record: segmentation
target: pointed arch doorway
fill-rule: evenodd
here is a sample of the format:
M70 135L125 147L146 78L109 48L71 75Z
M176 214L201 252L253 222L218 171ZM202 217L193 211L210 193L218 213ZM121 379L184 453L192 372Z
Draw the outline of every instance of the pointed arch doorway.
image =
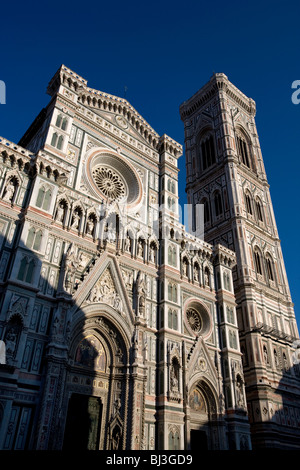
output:
M63 449L66 450L70 450L75 449L79 451L88 450L98 450L102 418L103 403L99 397L73 393L69 401Z
M219 449L219 443L218 428L219 422L217 416L217 406L214 392L209 384L205 380L200 380L192 386L189 396L190 419L189 440L189 446L191 450L215 450Z

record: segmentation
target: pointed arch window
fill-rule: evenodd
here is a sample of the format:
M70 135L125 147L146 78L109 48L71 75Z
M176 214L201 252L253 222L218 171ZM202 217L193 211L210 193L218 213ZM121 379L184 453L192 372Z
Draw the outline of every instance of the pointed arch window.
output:
M169 450L179 450L180 446L180 439L179 432L177 431L173 431L175 432L170 431L169 436Z
M55 132L52 137L51 142L51 146L54 147L55 147L60 150L62 149L63 143L64 140L62 135L59 135Z
M171 301L176 303L177 301L177 288L176 284L169 283L168 286L168 299Z
M253 215L252 206L251 198L249 194L247 194L245 195L246 205L246 209L248 214Z
M41 208L46 211L48 211L49 210L52 196L52 192L49 188L47 189L43 186L42 185L39 189L36 201L36 206Z
M55 132L56 133L53 133L51 142L51 146L56 147L58 136L59 135Z
M56 121L56 127L58 127L62 129L62 130L66 130L68 120L67 119L67 118L61 115L58 115Z
M42 237L43 235L41 230L36 231L36 229L35 227L31 227L28 232L27 243L26 243L28 248L31 249L38 251L40 249L41 245Z
M274 281L274 277L273 270L272 262L269 256L268 258L267 256L266 261L267 271L268 279L272 281Z
M201 154L202 171L203 170L205 170L211 166L216 162L216 158L214 140L212 135L206 135L202 140L200 144Z
M200 204L203 204L204 208L204 223L208 223L210 220L210 214L209 207L209 203L207 198L203 198Z
M64 140L62 136L59 136L57 144L57 148L60 150L62 149L63 141Z
M256 208L257 216L259 221L263 222L262 203L258 200L256 200Z
M178 315L176 310L169 309L168 314L168 326L170 329L177 330L178 328Z
M241 136L238 136L237 139L237 144L238 154L240 158L241 162L249 168L250 168L249 149L245 138Z
M217 217L221 215L223 213L222 202L221 195L219 191L216 191L214 195L214 202L215 210L215 214Z
M256 249L254 253L255 266L257 274L262 275L262 269L261 258L260 254Z
M24 257L21 261L19 271L17 277L18 280L24 281L28 283L32 282L35 265L34 261L32 259L30 260L29 261L27 257Z
M42 238L43 235L41 230L38 230L35 235L35 237L33 245L33 250L37 250L36 251L40 250Z

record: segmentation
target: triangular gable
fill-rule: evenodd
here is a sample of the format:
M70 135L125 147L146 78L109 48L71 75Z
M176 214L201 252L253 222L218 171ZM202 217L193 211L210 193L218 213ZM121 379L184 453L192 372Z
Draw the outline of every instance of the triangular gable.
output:
M118 312L128 323L134 323L134 316L132 310L132 305L127 293L122 274L116 259L107 255L107 253L103 253L94 266L82 284L80 285L73 298L76 303L77 307L84 307L85 305L96 304L103 304L108 305Z
M188 364L188 378L190 383L197 376L202 376L209 377L211 381L217 384L218 380L217 371L213 361L210 355L207 347L203 339L204 338L199 337Z

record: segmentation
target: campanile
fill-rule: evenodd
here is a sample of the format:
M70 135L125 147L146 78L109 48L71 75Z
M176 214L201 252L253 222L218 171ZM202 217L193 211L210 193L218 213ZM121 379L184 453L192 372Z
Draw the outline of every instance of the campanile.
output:
M185 131L186 187L188 202L195 208L197 204L204 204L204 225L205 241L215 245L219 243L236 252L237 264L234 270L234 285L249 417L251 425L253 448L295 448L299 447L300 395L299 364L295 364L295 346L299 336L291 297L265 169L255 122L256 104L232 84L223 73L215 73L209 82L179 107ZM220 325L230 322L229 311L219 310ZM223 349L227 345L230 350L228 338L220 333ZM226 279L219 277L216 281L219 289L226 284ZM232 374L230 363L224 362L225 374ZM198 223L194 212L194 227Z

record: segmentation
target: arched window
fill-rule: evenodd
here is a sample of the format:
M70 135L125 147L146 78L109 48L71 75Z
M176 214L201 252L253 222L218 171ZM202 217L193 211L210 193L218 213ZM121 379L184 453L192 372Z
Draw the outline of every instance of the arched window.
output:
M40 230L36 231L35 227L31 227L28 232L27 242L26 244L29 249L33 249L37 251L40 249L42 238L42 231Z
M173 251L171 246L169 246L168 249L168 264L171 265L172 265L172 257Z
M28 283L32 282L35 265L34 261L32 260L29 261L27 257L24 257L21 261L19 271L17 277L18 280L24 281Z
M42 185L39 189L36 201L36 206L41 208L46 211L48 211L49 210L51 201L52 193L51 189L47 189L43 186Z
M223 285L224 289L229 290L227 291L231 291L231 289L230 276L228 272L224 272L223 275Z
M42 206L43 209L47 211L49 210L50 206L51 199L52 195L52 193L50 189L48 189L45 193L44 200Z
M210 214L209 207L209 203L207 198L203 198L200 204L203 204L204 206L204 223L206 223L210 221Z
M274 281L273 269L272 262L269 256L267 256L266 259L266 263L268 279L272 281Z
M177 431L174 432L170 431L169 436L169 450L179 450L180 448L180 441L179 432Z
M248 145L245 138L241 136L238 136L237 139L237 146L238 154L240 158L240 161L249 168L250 168L250 164L249 153Z
M231 348L236 349L237 347L237 343L236 332L232 330L230 330L229 333L229 343Z
M176 261L176 248L171 246L169 246L168 249L168 264L172 266L176 266L177 262Z
M257 274L262 275L262 268L261 261L261 257L258 251L259 250L255 250L254 252L254 256L255 266Z
M56 127L58 127L62 129L62 130L66 130L67 124L67 118L62 116L63 115L58 115L57 118L56 123Z
M168 326L170 329L177 330L178 328L178 315L176 310L169 309L168 312Z
M217 217L221 215L223 211L222 206L222 202L221 195L219 191L216 191L214 194L214 200L215 214Z
M202 140L200 144L201 152L201 156L202 170L205 170L211 166L216 162L216 156L215 151L214 140L212 135L206 135Z
M249 214L253 215L252 206L251 198L249 194L247 194L245 195L246 205L246 209L248 213Z
M177 302L177 286L175 284L169 283L168 286L168 299L173 302Z
M234 316L234 312L232 307L228 307L227 305L226 311L227 315L227 319L228 323L235 324Z
M51 142L51 146L56 147L58 136L59 135L55 132L56 133L53 133Z
M262 205L261 203L257 198L256 203L256 207L257 217L259 221L263 222L263 218Z
M35 235L35 239L33 245L33 249L37 251L39 250L41 246L42 236L43 235L41 230L39 230Z
M57 144L57 149L61 150L62 149L63 141L63 137L61 136L59 136Z
M51 144L51 146L55 147L60 150L62 149L63 141L63 136L59 135L55 132L52 137Z
M39 189L36 201L36 206L38 207L42 207L43 201L44 201L45 193L45 187L43 186L42 185Z
M173 285L173 289L172 298L173 302L177 302L177 286L175 285Z
M27 241L26 243L27 247L31 249L32 248L35 235L36 230L35 229L34 227L31 227L28 232Z

